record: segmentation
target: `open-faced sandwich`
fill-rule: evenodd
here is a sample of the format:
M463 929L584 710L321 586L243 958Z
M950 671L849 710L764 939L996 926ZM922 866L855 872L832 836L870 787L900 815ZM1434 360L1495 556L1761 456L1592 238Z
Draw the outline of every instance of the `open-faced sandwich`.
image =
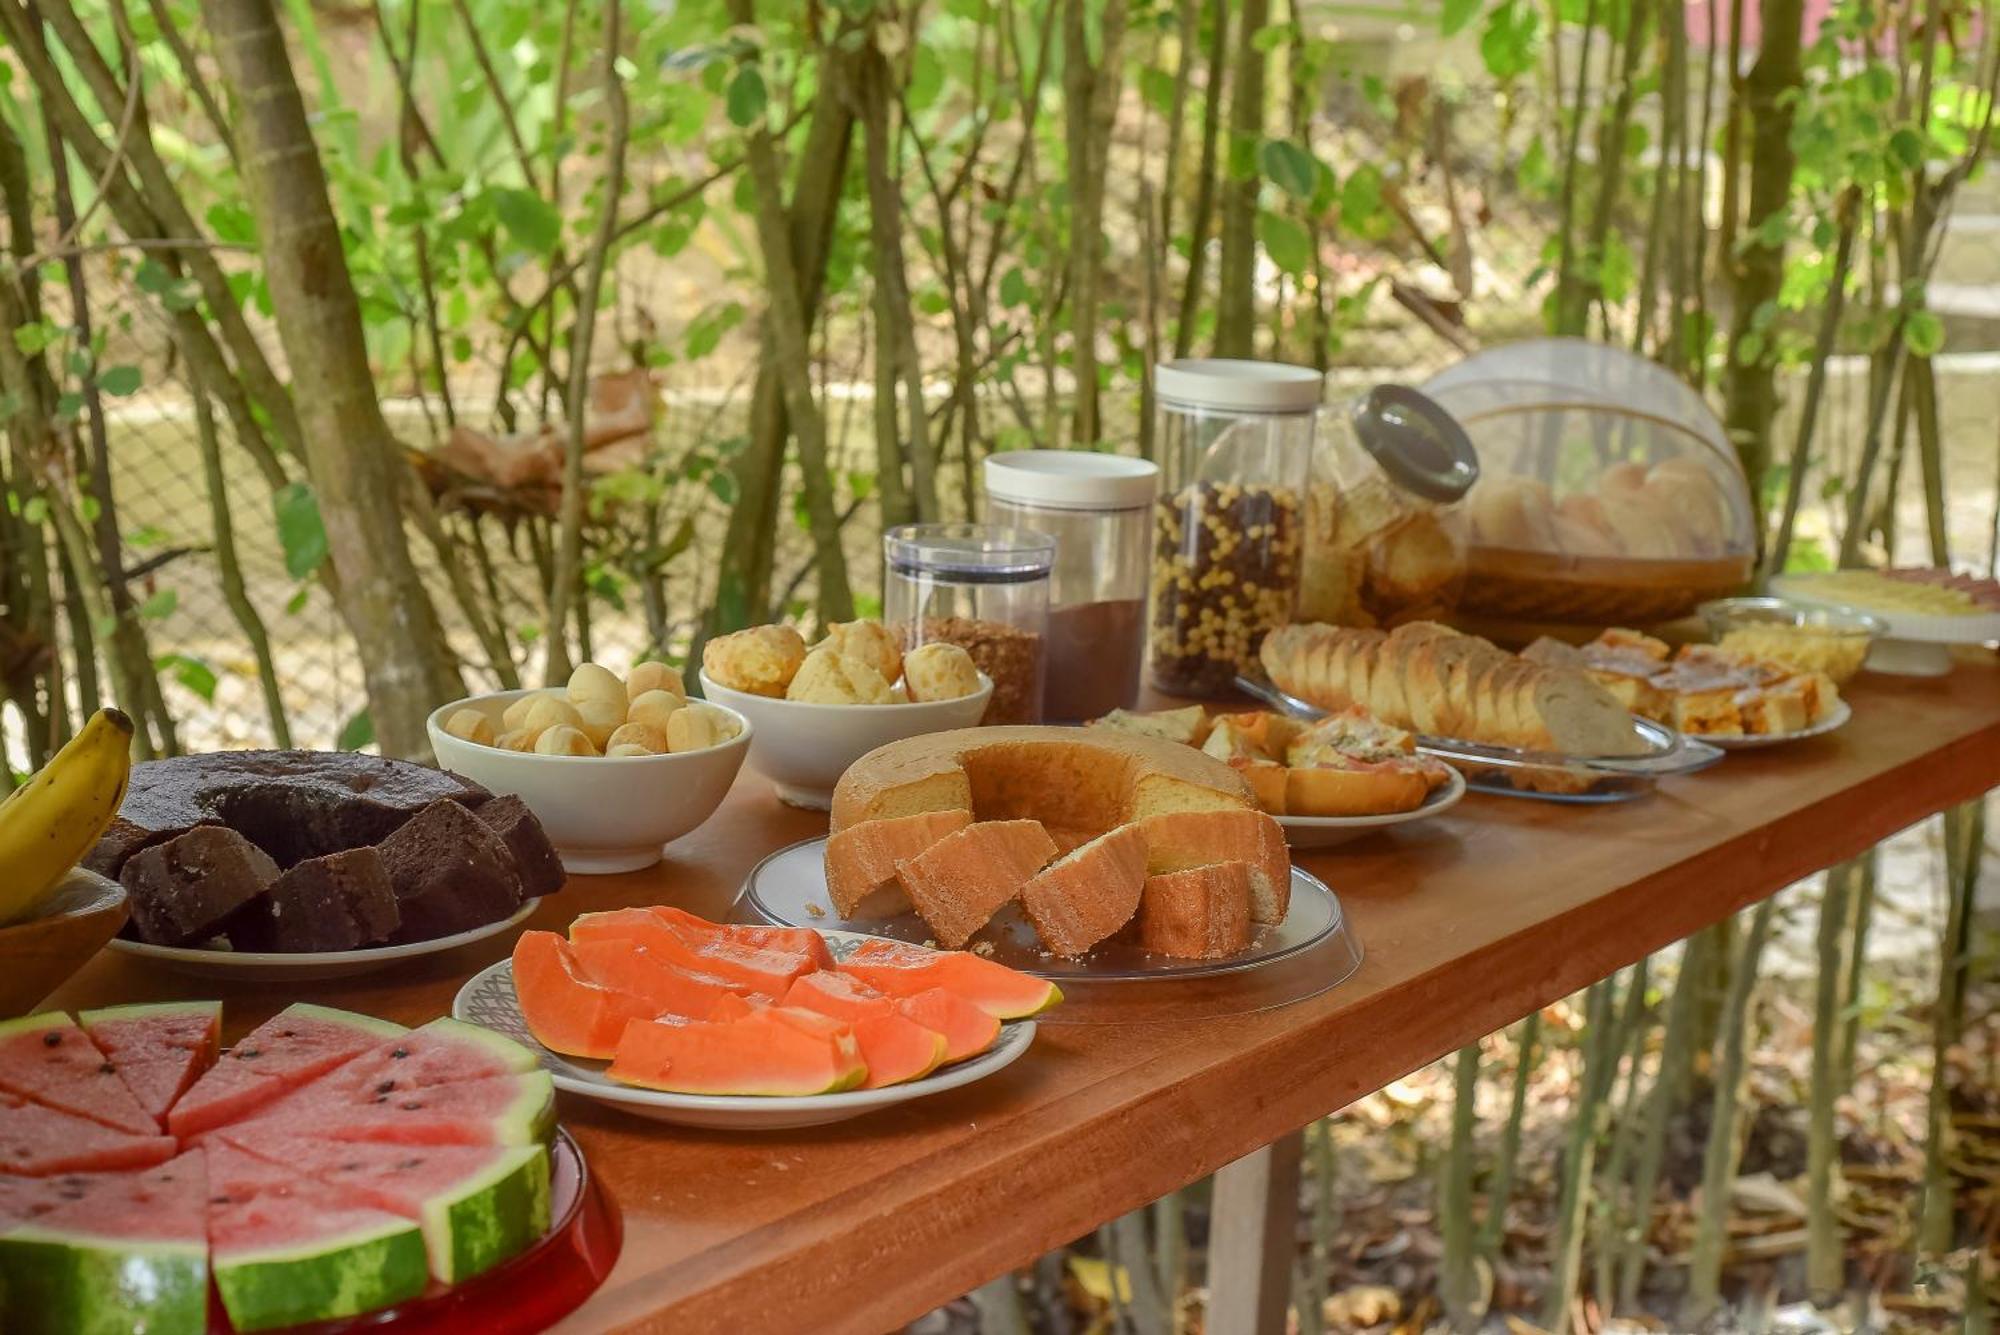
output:
M1633 630L1612 627L1579 648L1546 638L1529 647L1524 656L1534 661L1581 668L1635 713L1693 736L1779 736L1804 730L1826 719L1840 703L1836 686L1824 673L1800 670L1787 663L1745 654L1723 645L1684 644L1677 652L1662 641Z

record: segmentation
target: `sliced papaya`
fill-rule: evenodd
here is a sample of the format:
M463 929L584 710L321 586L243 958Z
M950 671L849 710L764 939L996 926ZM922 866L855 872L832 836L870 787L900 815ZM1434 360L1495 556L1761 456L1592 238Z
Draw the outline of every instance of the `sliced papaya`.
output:
M895 1000L845 975L821 971L796 979L783 1004L815 1012L851 1024L869 1075L862 1088L877 1088L923 1077L946 1060L949 1046L945 1035L926 1027L898 1008ZM975 1011L981 1020L991 1019Z
M806 952L755 947L720 938L696 942L648 909L623 909L582 915L571 923L570 940L575 943L596 940L628 941L647 947L660 959L688 971L719 977L729 984L774 999L782 996L796 977L815 971L818 966Z
M934 987L944 988L999 1019L1014 1019L1039 1013L1062 1000L1056 985L966 951L941 951L873 938L863 942L840 966L840 970L889 995L907 997Z
M646 999L655 1005L657 1013L670 1013L694 1020L708 1019L722 998L734 998L734 989L730 983L713 975L692 972L665 961L647 946L628 941L586 939L571 946L583 974L594 983Z
M940 1034L945 1040L945 1062L955 1062L985 1051L997 1041L1002 1026L999 1019L940 986L897 1000L900 1009L920 1025Z
M822 934L808 928L714 923L672 906L658 905L649 910L669 926L679 931L694 945L709 940L727 940L747 947L805 954L820 969L831 970L835 963Z
M826 1023L827 1018L782 1007L761 1007L738 1019L677 1024L641 1020L628 1025L607 1074L626 1083L676 1093L743 1096L805 1096L850 1090L866 1078L867 1070L848 1026ZM801 1013L822 1024L801 1021Z
M513 954L513 979L523 1018L538 1041L555 1051L574 1056L605 1058L611 1057L627 1024L634 1019L651 1020L662 1009L643 996L596 983L587 978L568 942L553 932L527 931L517 940Z

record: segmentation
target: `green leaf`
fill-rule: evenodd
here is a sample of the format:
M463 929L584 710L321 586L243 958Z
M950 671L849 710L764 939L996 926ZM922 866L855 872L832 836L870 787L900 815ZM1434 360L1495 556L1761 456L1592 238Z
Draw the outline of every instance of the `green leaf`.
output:
M285 605L285 610L288 615L299 615L306 607L309 600L310 591L308 586L300 586L287 601Z
M747 63L740 66L728 85L725 96L726 110L729 120L739 127L749 127L764 117L768 102L768 92L761 72L756 65Z
M357 751L375 742L375 734L371 713L365 708L349 719L342 729L337 742L338 749L345 751Z
M21 353L31 357L39 354L58 339L60 332L56 326L45 320L17 326L13 331L15 344Z
M125 535L125 544L134 549L138 550L165 545L169 536L165 530L153 525L142 525Z
M142 375L137 367L125 365L108 368L99 377L97 383L103 393L120 397L132 395L142 384Z
M1001 304L1011 307L1025 307L1031 302L1032 294L1027 279L1019 266L1011 267L1002 277L999 292Z
M1141 69L1139 81L1142 95L1146 103L1155 110L1163 114L1171 114L1176 86L1174 77L1165 70L1154 66L1147 66Z
M1934 356L1943 346L1945 339L1945 330L1941 319L1933 311L1919 310L1911 313L1906 323L1904 337L1906 345L1912 354L1922 357Z
M200 697L205 702L213 704L219 678L212 667L197 657L179 653L159 655L155 660L156 670L167 674L174 680Z
M314 491L306 482L293 482L279 489L274 495L276 522L287 571L294 579L304 579L311 575L328 556L327 538Z
M510 188L497 188L488 192L495 214L503 226L521 248L538 252L551 251L560 239L561 217L545 199L527 190Z
M1921 167L1924 161L1924 144L1922 136L1909 126L1895 130L1887 140L1888 155L1906 169L1911 170Z
M161 620L172 614L178 605L178 593L172 589L158 589L135 608L138 617L145 620Z
M1312 244L1306 229L1293 219L1267 211L1259 214L1257 227L1259 239L1274 264L1285 272L1296 275L1304 272L1310 267L1313 256Z
M1265 141L1261 153L1261 163L1264 175L1287 193L1298 199L1308 199L1312 195L1316 177L1314 155L1308 150L1291 140L1273 140Z
M1440 31L1443 36L1450 37L1462 30L1478 13L1481 0L1444 0L1440 17Z

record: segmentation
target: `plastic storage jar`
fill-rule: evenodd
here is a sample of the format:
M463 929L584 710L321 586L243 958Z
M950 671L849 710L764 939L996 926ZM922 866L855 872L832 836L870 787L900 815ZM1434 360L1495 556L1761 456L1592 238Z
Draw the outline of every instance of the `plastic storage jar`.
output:
M902 636L908 651L936 641L959 645L992 680L995 686L982 722L986 724L1037 723L1041 718L1051 572L1057 541L1046 534L1017 527L957 523L898 526L885 534L885 622Z
M1158 467L1149 461L1081 451L1016 451L988 456L984 468L987 519L995 524L1030 529L1054 537L1056 544L1049 599L1042 714L1047 721L1083 721L1136 704L1144 660L1151 513L1158 491Z
M1165 486L1156 508L1150 677L1155 687L1177 695L1213 696L1228 692L1238 672L1254 669L1264 634L1290 618L1297 585L1303 530L1303 507L1323 376L1310 368L1244 360L1196 359L1166 362L1157 368L1158 446Z

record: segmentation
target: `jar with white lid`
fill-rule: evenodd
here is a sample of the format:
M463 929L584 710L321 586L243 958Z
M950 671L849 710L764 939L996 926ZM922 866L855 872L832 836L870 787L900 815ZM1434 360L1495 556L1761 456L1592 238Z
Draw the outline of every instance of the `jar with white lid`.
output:
M1299 576L1306 493L1323 375L1308 367L1246 360L1182 359L1157 366L1158 449L1164 487L1156 508L1149 677L1158 689L1176 695L1215 696L1229 693L1239 672L1254 670L1263 637L1291 616Z
M1088 720L1137 703L1145 652L1150 517L1158 489L1159 468L1149 461L1086 451L1037 450L989 455L983 468L988 521L1045 533L1057 541L1050 586L1043 696L1043 718L1063 722Z
M1055 538L1033 530L989 524L941 523L897 526L885 533L884 621L902 639L907 652L938 641L958 645L993 682L993 692L981 721L985 724L1033 724L1041 721L1050 578L1056 547Z

